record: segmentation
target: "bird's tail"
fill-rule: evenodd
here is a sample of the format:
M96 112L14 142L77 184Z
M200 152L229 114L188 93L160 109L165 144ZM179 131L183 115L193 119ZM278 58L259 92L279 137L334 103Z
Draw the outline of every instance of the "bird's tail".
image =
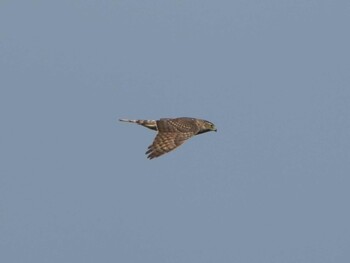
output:
M119 119L119 121L124 122L137 123L138 123L138 120L134 120L124 119Z
M119 119L119 121L123 122L127 122L134 123L138 124L153 130L157 130L157 122L154 120L135 120L123 119Z

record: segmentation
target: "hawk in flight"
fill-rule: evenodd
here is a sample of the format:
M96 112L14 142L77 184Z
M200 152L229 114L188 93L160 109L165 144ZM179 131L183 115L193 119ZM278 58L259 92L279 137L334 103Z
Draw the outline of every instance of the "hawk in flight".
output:
M139 120L119 119L120 121L125 122L135 123L156 131L158 132L152 144L148 148L146 154L148 155L147 158L152 159L160 156L173 150L182 144L188 139L196 135L211 131L217 131L217 130L214 124L206 120L184 117L178 118L163 118L159 120Z

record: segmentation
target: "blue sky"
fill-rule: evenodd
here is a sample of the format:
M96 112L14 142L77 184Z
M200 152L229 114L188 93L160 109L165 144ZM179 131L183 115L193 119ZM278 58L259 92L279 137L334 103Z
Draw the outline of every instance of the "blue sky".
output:
M350 262L350 221L349 201L350 171L350 71L349 1L266 0L236 1L175 0L171 1L1 1L0 6L0 114L1 118L0 181L0 262L202 262L297 263ZM139 126L117 122L117 118L150 119L180 116L204 118L216 124L219 132L203 134L192 139L175 151L150 162L144 154L156 133Z

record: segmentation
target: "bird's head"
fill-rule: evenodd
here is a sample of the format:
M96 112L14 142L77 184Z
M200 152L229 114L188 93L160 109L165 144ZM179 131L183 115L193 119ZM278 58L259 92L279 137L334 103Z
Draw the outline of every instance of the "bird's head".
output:
M204 133L206 132L213 131L217 132L217 129L214 124L208 121L204 120L200 121L202 122L201 128L198 134Z

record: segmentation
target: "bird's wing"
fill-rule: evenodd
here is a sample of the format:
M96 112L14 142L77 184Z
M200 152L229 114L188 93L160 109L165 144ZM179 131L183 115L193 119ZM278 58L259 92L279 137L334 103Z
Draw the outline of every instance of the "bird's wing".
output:
M158 157L164 154L173 150L182 144L188 139L195 135L194 134L193 132L180 133L172 132L159 132L155 138L152 144L148 148L146 154L148 154L147 158L152 159Z

